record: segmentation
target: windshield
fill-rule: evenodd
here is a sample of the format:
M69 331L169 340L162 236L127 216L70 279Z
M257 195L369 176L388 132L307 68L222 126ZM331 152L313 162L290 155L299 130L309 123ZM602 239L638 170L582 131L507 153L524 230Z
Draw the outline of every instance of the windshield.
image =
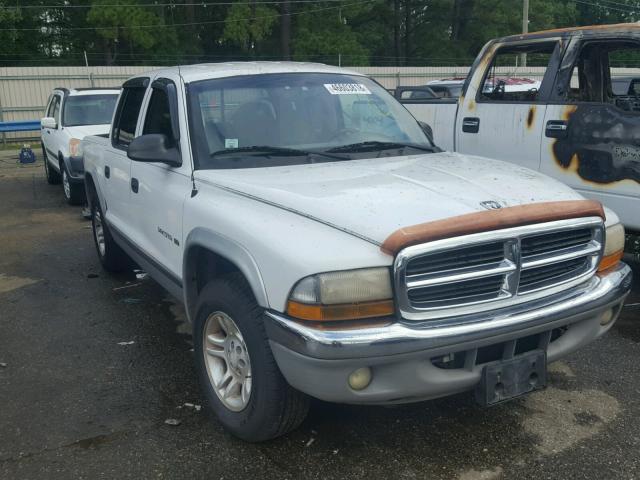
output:
M366 77L341 74L293 73L252 75L200 81L188 84L190 125L196 168L203 169L263 167L346 160L387 155L414 154L431 151L434 147L411 114L383 88Z
M98 94L96 95L79 95L67 97L64 104L63 119L63 125L68 127L75 126L111 124L113 113L118 96L117 94Z

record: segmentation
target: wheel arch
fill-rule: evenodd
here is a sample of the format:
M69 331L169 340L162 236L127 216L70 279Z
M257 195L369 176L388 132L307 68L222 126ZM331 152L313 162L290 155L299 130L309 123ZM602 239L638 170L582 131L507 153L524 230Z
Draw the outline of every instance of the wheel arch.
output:
M206 228L199 227L190 232L186 240L183 261L183 293L186 312L190 322L194 317L198 295L203 286L210 280L226 273L238 271L244 276L251 288L257 303L262 307L269 308L268 297L261 273L255 260L248 250L233 240L219 233Z
M91 210L94 200L97 199L101 206L101 207L105 213L107 209L106 200L103 195L100 194L100 187L98 182L94 178L91 172L85 171L84 175L84 179L86 195L87 199L88 207Z

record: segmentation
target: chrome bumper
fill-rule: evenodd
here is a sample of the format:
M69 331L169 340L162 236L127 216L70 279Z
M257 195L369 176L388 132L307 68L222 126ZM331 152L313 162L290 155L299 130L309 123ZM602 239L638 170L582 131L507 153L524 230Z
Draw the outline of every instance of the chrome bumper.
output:
M276 360L285 378L295 387L311 395L325 400L349 403L381 403L413 401L441 396L471 388L479 381L481 368L475 363L460 371L439 369L430 361L435 357L479 348L550 331L559 327L572 326L559 340L545 346L549 363L595 340L610 328L616 318L604 326L600 325L600 318L611 309L616 317L631 286L632 276L630 267L621 263L617 268L596 276L569 292L526 304L478 315L447 319L446 323L409 321L396 321L388 326L337 331L317 330L292 320L281 314L269 311L266 315L266 328ZM354 368L370 366L374 372L374 379L369 387L359 392L351 390L347 384L347 378ZM381 377L383 383L376 385L376 377Z

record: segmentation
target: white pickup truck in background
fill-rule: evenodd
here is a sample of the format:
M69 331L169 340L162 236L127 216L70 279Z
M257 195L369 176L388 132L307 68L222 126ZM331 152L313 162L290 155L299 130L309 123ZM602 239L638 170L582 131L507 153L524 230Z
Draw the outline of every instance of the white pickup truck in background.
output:
M480 52L466 80L459 99L429 99L410 94L410 87L404 87L401 101L417 119L432 126L435 143L445 150L477 155L508 161L553 177L616 211L628 230L640 234L640 92L632 88L619 88L620 82L612 81L612 67L625 66L625 58L636 58L640 52L640 27L636 24L575 28L519 35L492 40ZM517 69L526 53L528 66L546 67L539 88L511 89L501 78L522 76ZM634 72L630 69L625 69L627 77Z
M75 205L84 203L86 199L84 188L84 171L81 144L82 139L87 135L99 135L108 133L119 92L119 88L75 88L69 89L61 87L54 89L48 101L44 116L41 120L41 140L46 178L49 184L62 184L64 197L69 204Z
M124 83L109 137L84 138L85 179L98 258L106 270L122 270L129 256L183 303L193 328L196 367L205 398L224 426L243 439L257 441L279 436L296 427L306 416L309 396L328 401L358 404L408 403L472 390L481 405L495 404L545 386L547 365L605 334L615 322L632 282L630 268L620 261L625 233L615 213L538 172L500 161L439 151L407 110L377 83L358 73L316 64L252 62L170 68L138 75Z

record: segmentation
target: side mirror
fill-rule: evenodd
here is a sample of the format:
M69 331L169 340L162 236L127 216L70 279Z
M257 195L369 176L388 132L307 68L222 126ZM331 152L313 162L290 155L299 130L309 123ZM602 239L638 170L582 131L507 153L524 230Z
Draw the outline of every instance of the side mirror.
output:
M127 152L127 156L134 161L154 163L152 162L164 163L173 167L177 167L181 166L182 162L178 149L170 144L168 137L163 134L147 134L135 138L129 145Z
M433 132L431 126L425 122L419 121L418 122L419 126L431 142L431 143L435 144L433 136Z
M41 119L41 125L43 128L56 129L57 129L57 123L54 117L45 117Z

